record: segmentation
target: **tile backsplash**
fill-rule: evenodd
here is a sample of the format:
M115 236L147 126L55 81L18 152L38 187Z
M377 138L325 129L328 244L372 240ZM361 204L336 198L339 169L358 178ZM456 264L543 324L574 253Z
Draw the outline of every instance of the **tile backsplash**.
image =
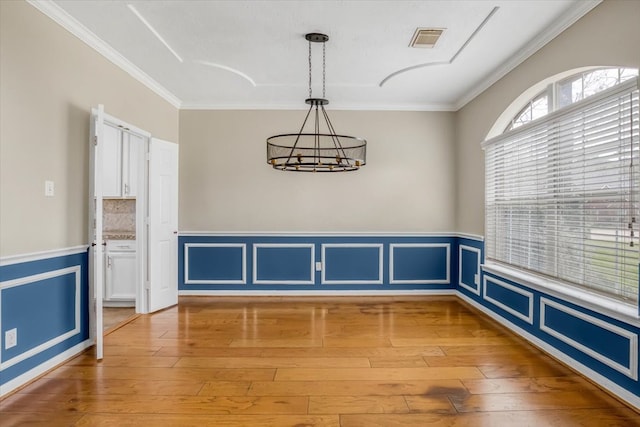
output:
M136 224L135 215L136 199L103 199L103 232L135 232Z

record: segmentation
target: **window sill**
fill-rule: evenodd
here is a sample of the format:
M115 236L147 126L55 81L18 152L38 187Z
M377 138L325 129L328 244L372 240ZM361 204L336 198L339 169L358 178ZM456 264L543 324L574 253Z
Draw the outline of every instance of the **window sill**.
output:
M599 313L604 314L640 327L640 318L637 307L633 304L629 304L580 288L544 277L535 275L516 268L496 263L489 262L482 265L482 270L514 281L518 283L567 301L582 307L587 308Z

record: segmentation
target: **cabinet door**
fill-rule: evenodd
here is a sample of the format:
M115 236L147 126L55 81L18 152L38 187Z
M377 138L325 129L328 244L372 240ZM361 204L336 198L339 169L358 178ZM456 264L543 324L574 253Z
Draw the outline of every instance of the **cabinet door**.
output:
M121 197L122 193L121 189L122 187L122 131L112 126L105 124L103 128L102 149L102 197Z
M123 183L122 188L122 195L125 197L136 197L138 189L138 166L144 146L144 138L135 134L125 133L124 138L123 150L122 179Z
M107 259L105 297L106 300L135 300L136 258L135 252L107 252Z

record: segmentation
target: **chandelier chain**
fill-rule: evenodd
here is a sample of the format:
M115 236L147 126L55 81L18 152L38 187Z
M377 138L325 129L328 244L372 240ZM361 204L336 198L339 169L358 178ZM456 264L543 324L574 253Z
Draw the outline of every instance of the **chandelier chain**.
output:
M309 39L308 44L308 58L309 78L309 98L312 98L312 57L311 46L311 42Z
M325 92L325 81L326 75L325 56L325 49L326 43L324 42L322 43L323 49L323 60L322 69L323 73L322 78L322 98L324 98L326 97Z

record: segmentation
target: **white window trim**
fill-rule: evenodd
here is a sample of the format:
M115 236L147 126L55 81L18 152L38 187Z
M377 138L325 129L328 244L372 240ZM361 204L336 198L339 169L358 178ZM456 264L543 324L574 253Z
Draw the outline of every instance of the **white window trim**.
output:
M640 315L635 303L626 303L594 292L588 288L570 284L548 277L536 274L494 261L488 261L481 266L483 272L487 272L512 281L540 292L557 297L572 303L626 322L635 326L640 326Z
M565 71L549 77L535 84L521 94L509 104L496 120L491 128L485 137L485 141L491 139L503 133L515 117L524 107L528 103L539 94L545 90L549 90L549 87L555 87L555 84L576 75L604 68L634 68L632 67L613 67L591 66L586 66ZM553 107L556 111L556 98L555 89L551 89L551 95L553 98Z
M576 110L584 109L591 105L599 103L603 99L614 95L620 93L628 92L632 88L636 88L640 87L640 76L635 79L630 79L620 84L576 102L566 107L557 110L550 113L542 119L546 121L551 121L562 115L568 114ZM540 120L535 120L486 140L481 143L481 148L485 149L487 147L503 140L509 137L513 134L525 131L529 128L540 125Z

